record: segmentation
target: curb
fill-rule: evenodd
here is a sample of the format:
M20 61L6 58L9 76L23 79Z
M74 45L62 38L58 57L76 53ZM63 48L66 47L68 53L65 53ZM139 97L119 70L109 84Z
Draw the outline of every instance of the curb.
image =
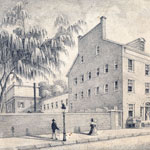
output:
M60 146L71 145L79 144L88 143L94 142L107 141L115 139L118 139L132 137L141 136L150 135L150 133L142 132L144 133L135 133L123 135L110 136L104 137L95 137L87 139L83 139L71 141L60 142L50 143L52 144L48 143L42 144L33 145L21 146L14 148L0 148L0 150L38 150L43 148L47 148Z
M37 150L38 149L47 148L51 147L51 144L40 144L35 146Z
M36 149L36 146L34 145L28 145L30 146L26 145L28 146L21 146L17 147L17 150L27 150Z

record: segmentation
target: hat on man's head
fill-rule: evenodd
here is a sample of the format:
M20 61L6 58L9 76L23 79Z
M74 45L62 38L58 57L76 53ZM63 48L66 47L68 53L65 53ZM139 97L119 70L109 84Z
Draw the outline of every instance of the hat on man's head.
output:
M55 120L56 119L52 119L53 123Z

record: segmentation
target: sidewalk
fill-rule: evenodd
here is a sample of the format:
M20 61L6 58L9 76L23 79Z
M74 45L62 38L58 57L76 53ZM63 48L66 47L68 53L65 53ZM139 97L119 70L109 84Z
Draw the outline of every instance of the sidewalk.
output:
M150 128L145 128L143 129L128 129L110 130L99 130L97 135L93 136L86 135L85 133L83 134L71 133L67 133L67 141L65 142L62 141L62 134L58 135L58 139L57 141L53 141L50 134L45 135L29 136L18 137L8 138L0 138L0 150L29 150L33 149L37 150L41 148L46 148L50 147L68 145L73 144L84 143L100 141L107 140L112 140L118 138L123 138L135 136L150 135Z

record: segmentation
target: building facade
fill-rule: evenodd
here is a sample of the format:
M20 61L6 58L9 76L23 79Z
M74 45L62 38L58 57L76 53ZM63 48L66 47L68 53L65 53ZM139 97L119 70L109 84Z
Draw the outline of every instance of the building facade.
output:
M14 83L15 84L13 84L7 88L7 90L5 94L5 99L6 113L20 113L33 112L34 110L34 87L31 85L18 85ZM39 89L40 88L36 87L36 103L37 104L36 106L38 110L40 100L39 93Z
M68 79L69 93L69 99L70 103L69 108L69 112L79 112L85 109L107 108L110 109L116 108L123 111L123 125L125 126L127 118L131 116L134 117L140 117L144 121L149 120L150 108L150 59L150 55L146 53L144 48L145 44L145 40L143 38L139 38L133 41L126 44L122 44L106 39L106 19L104 16L100 18L100 23L87 33L83 36L78 36L78 54L74 62L67 75Z
M69 103L68 98L68 93L63 93L65 94L62 94L58 96L47 98L42 100L41 104L42 108L41 106L42 110L40 110L44 113L57 113L62 112L62 104L65 104L66 108L66 112L68 112L68 107Z

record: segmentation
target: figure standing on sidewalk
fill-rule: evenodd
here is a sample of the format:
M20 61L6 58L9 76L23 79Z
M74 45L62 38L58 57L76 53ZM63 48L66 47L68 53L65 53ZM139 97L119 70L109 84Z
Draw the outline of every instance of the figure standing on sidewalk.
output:
M89 133L87 134L90 135L96 135L97 133L96 127L96 123L95 123L93 118L91 118L90 129Z
M59 130L59 128L58 128L56 123L54 119L52 119L51 130L52 128L52 139L58 140L57 139L56 134L56 130Z

